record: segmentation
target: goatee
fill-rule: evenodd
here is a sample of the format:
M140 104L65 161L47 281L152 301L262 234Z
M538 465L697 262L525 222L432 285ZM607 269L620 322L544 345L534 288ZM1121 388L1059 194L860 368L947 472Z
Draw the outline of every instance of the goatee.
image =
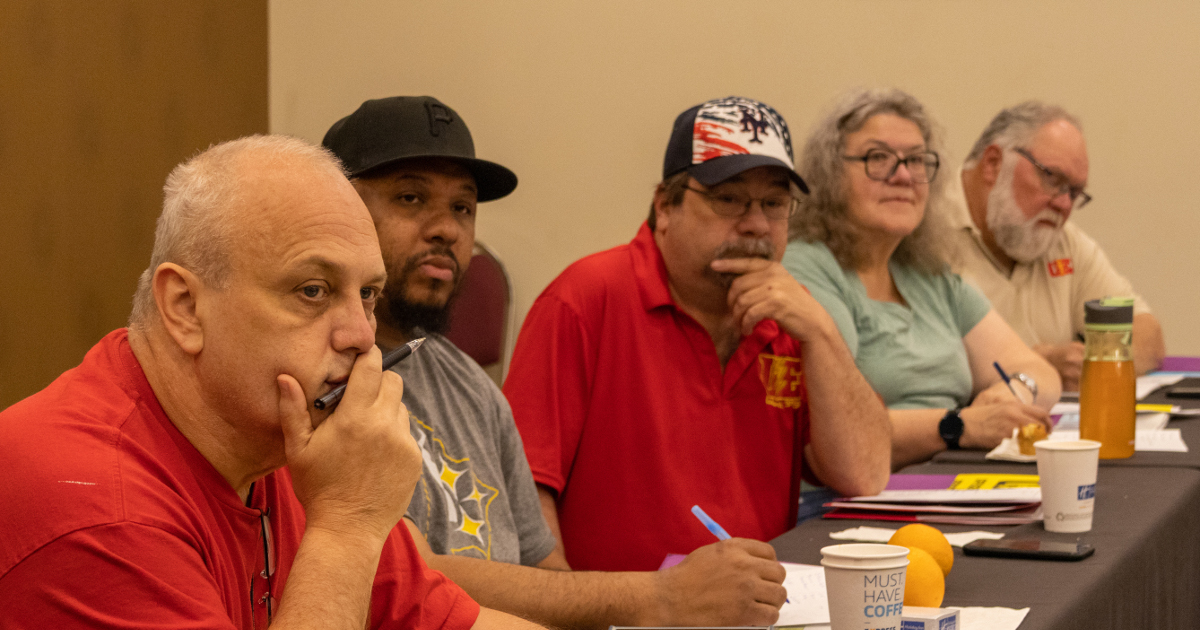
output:
M400 269L389 267L388 272L389 277L382 296L386 304L388 324L409 336L416 327L431 333L443 333L448 326L452 306L461 286L462 268L448 246L439 246L409 257ZM442 304L414 301L408 297L408 287L421 281L418 277L422 261L433 255L444 256L455 262L451 281L424 278L425 282L431 282L431 292L435 293L446 285L451 285L450 294Z

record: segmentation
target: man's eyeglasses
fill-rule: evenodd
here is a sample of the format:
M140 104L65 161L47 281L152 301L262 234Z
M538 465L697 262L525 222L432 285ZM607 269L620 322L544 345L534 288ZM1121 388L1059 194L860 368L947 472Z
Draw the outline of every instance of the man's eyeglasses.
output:
M250 591L253 617L253 610L255 606L265 606L269 625L271 621L276 601L272 593L273 581L272 579L276 571L276 562L274 546L271 531L268 508L260 512L260 522L263 547L264 570L252 576ZM265 582L265 586L260 597L255 596L255 584L260 576Z
M717 215L728 218L740 218L749 212L754 202L758 203L765 217L770 221L786 220L794 214L800 201L790 194L781 192L778 194L756 199L740 193L703 191L688 186L686 189L704 197L710 207Z
M940 159L937 153L932 151L927 151L902 157L898 154L888 149L874 148L859 156L842 156L846 161L863 161L867 177L877 181L888 181L897 171L900 164L904 164L914 182L919 183L928 183L933 181L940 165Z
M1072 203L1072 210L1079 210L1090 202L1092 198L1082 187L1072 185L1065 175L1042 164L1031 155L1026 149L1018 147L1012 150L1029 161L1037 170L1043 188L1046 193L1056 197L1067 193Z

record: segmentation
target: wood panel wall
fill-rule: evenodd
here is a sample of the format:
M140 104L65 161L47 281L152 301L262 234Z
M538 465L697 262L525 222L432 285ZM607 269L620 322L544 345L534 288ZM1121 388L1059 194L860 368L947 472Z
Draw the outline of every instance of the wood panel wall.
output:
M81 360L86 351L105 334L125 324L138 275L148 263L164 178L174 165L213 143L268 130L268 57L267 0L4 0L0 5L0 275L0 410L40 389Z

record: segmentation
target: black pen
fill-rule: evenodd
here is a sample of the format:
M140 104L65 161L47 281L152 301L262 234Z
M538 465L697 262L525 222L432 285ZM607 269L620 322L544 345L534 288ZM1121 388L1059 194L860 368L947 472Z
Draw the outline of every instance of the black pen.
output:
M382 370L387 371L412 354L426 340L422 336L394 349L382 357ZM344 395L347 384L344 383L323 396L314 401L313 406L319 410L331 409L335 407Z

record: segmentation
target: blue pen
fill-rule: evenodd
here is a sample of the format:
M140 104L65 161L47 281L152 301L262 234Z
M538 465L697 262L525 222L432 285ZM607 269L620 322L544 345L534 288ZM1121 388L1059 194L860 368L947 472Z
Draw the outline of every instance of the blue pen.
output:
M732 537L717 523L702 510L698 505L694 505L691 509L692 512L710 532L720 540L727 540Z
M692 512L711 533L720 540L727 540L731 538L727 531L706 514L698 505L694 505L691 509ZM790 598L785 598L785 603L790 603Z
M1010 391L1019 402L1025 403L1022 397L1016 391L1009 376L1003 369L997 361L993 361L993 365L1009 389Z

